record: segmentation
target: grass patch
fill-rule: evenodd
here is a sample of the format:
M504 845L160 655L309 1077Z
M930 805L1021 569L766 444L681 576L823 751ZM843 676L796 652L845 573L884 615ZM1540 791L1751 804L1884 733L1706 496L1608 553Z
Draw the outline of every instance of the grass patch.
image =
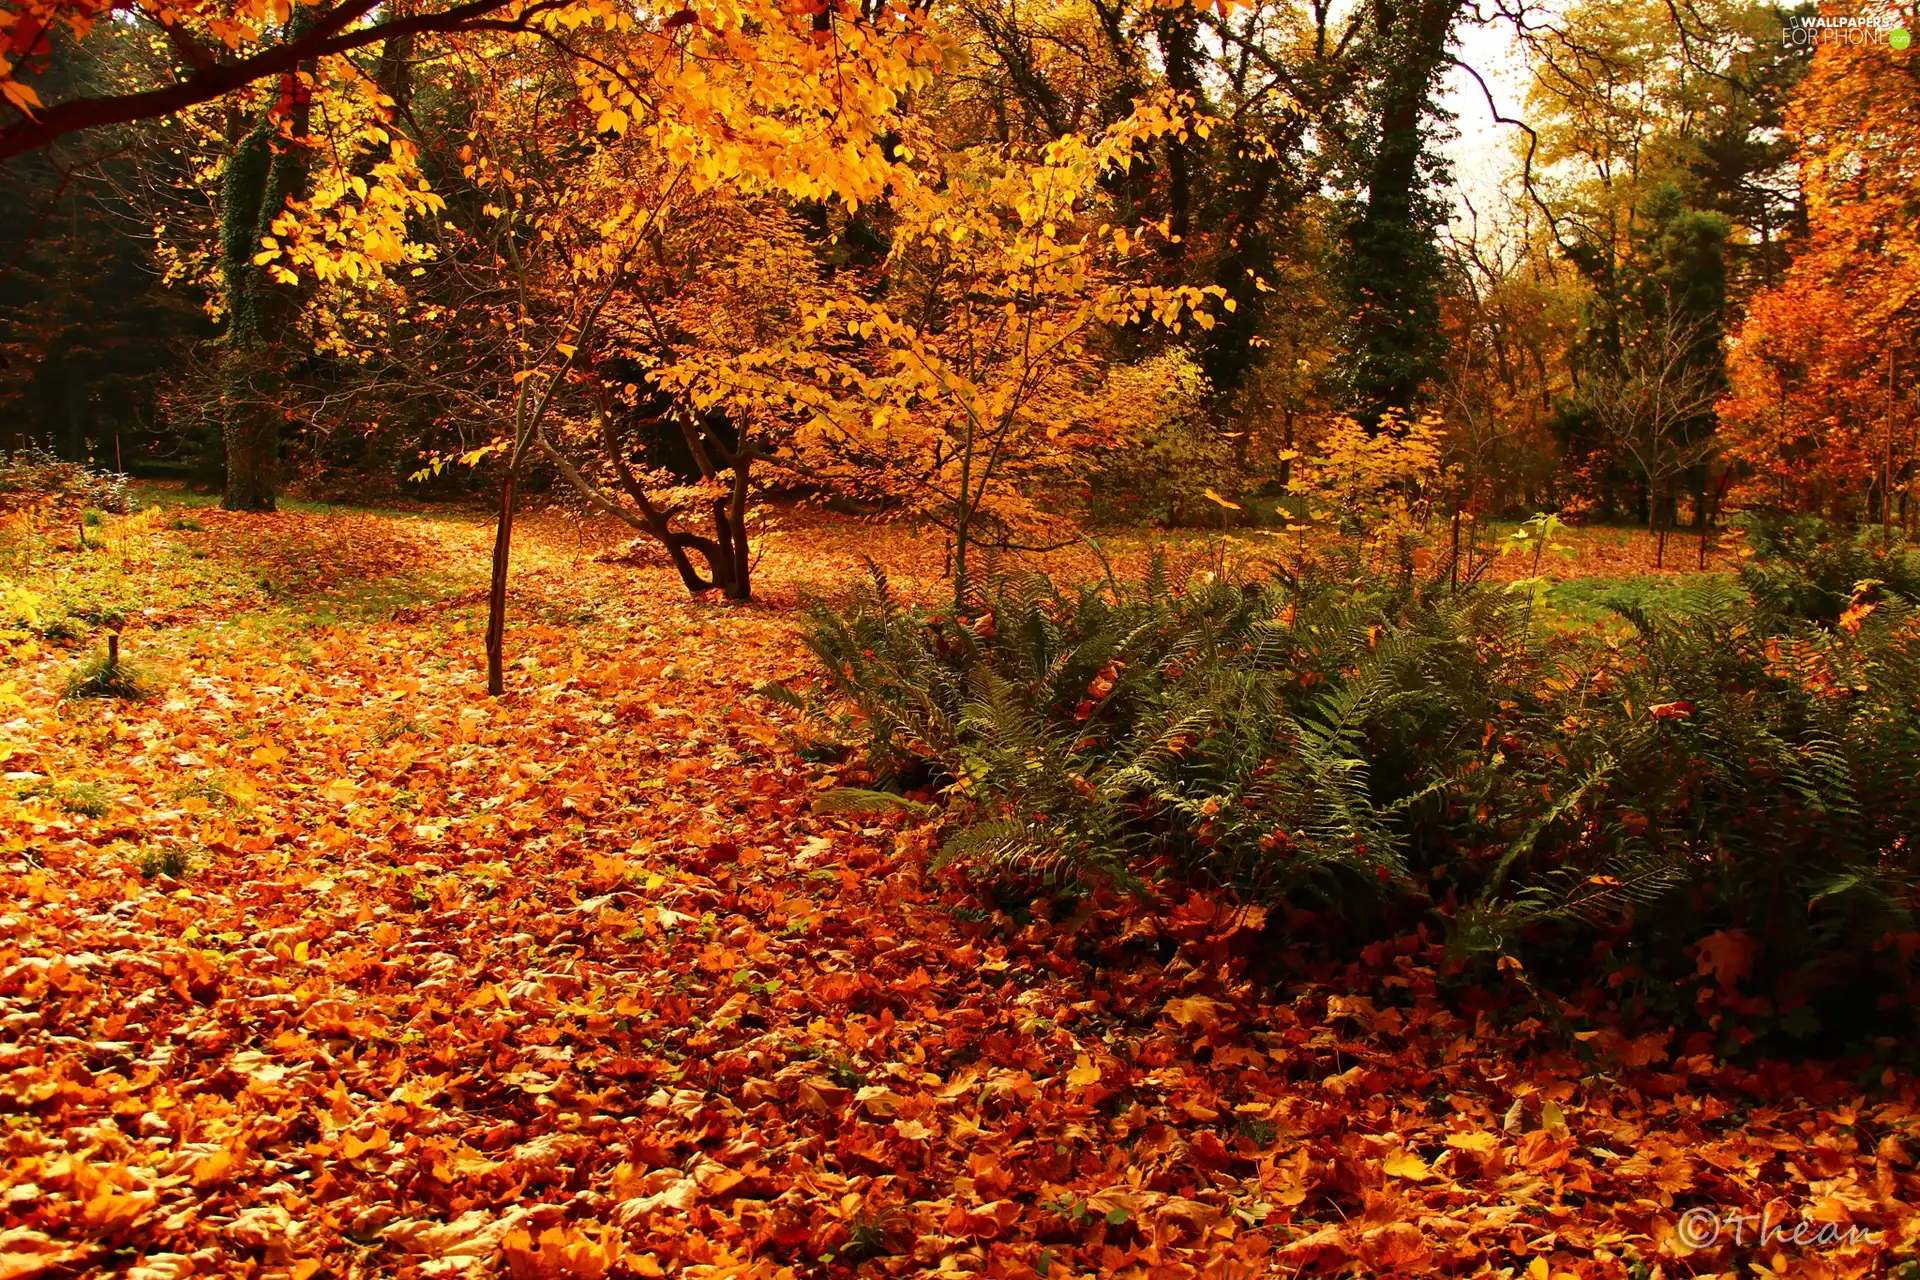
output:
M1680 577L1653 575L1634 577L1582 577L1555 582L1547 599L1541 621L1567 629L1614 629L1632 626L1619 610L1636 610L1652 618L1677 620L1695 616L1744 593L1729 574L1709 573Z
M99 783L68 783L56 789L55 796L60 808L67 813L96 819L105 817L111 808L113 800L110 792Z
M115 648L104 653L96 654L80 663L70 675L64 695L70 699L109 698L130 701L145 700L158 691L160 684L158 679L144 668L119 657Z
M84 639L90 630L84 619L76 615L70 613L47 619L37 629L42 638L54 643L65 643Z
M226 775L218 770L204 773L181 783L174 788L171 794L175 803L195 798L205 801L209 807L225 809L234 807L240 804Z
M304 596L282 583L272 594L275 606L287 613L288 621L310 629L381 622L406 611L427 608L457 597L481 580L479 572L469 567L454 573L412 574L378 578L357 583L350 589L330 589Z
M138 863L138 869L142 878L149 881L159 878L184 880L191 870L188 855L176 849L162 850L151 850L142 855Z

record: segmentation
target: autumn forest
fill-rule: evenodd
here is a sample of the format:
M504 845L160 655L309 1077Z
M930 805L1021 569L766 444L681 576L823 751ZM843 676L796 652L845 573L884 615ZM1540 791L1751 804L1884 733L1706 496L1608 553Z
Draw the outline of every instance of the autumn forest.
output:
M1920 399L1920 17L1896 0L634 0L0 0L0 1280L620 1280L917 1276L1169 1280L1446 1275L1534 1280L1920 1276Z

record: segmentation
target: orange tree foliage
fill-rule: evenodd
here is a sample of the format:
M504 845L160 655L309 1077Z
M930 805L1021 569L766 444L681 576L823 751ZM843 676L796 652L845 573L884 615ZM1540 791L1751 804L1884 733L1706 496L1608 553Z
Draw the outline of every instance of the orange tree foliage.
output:
M703 474L693 487L634 465L635 442L616 430L614 399L637 400L641 386L608 386L600 356L625 357L645 370L671 359L683 336L701 336L684 293L691 282L670 255L701 262L732 229L713 213L751 208L755 200L832 201L853 210L882 197L898 167L884 140L902 129L902 105L933 75L944 45L912 9L879 7L857 15L714 6L631 20L575 11L560 19L561 33L511 34L469 50L449 86L470 105L461 176L485 197L469 246L486 268L479 289L466 289L468 323L508 329L512 411L505 436L467 459L501 451L513 472L531 455L542 455L591 505L663 543L689 589L718 586L740 599L748 595L747 493L760 442L738 433L758 423L680 422ZM705 513L714 520L712 538L688 530L683 519ZM738 313L708 308L723 325ZM707 561L703 579L688 553Z
M601 134L582 151L577 125L530 86L523 61L478 70L467 80L491 85L476 113L465 176L490 194L486 211L512 233L494 237L516 283L507 313L544 298L546 336L524 347L543 354L516 373L512 438L497 443L514 464L535 449L594 507L663 543L688 587L749 595L752 468L762 460L810 482L890 498L952 531L962 593L969 545L1007 542L1056 522L1068 485L1140 412L1103 390L1101 348L1123 326L1211 327L1218 288L1148 283L1139 262L1156 227L1120 224L1101 188L1158 141L1209 127L1174 97L1151 96L1098 136L1067 135L1030 154L944 144L907 98L931 77L942 37L884 17L823 41L812 19L702 35L694 46L618 33L573 47L586 116ZM871 206L893 249L875 270L828 273L782 201L829 201L839 217ZM700 473L693 483L637 463L644 443L623 427L664 396L666 409L640 421L682 438ZM607 359L642 375L614 386ZM740 247L717 255L714 242L731 234ZM702 579L689 554L705 557L710 573ZM689 527L710 517L711 538Z
M952 535L956 598L966 597L970 546L1003 546L1061 529L1060 515L1075 508L1067 487L1138 417L1138 406L1117 403L1104 387L1100 345L1124 326L1211 327L1219 286L1150 285L1130 263L1160 228L1112 226L1099 184L1127 171L1145 144L1208 126L1171 98L1153 98L1097 137L1067 135L1026 161L995 146L927 152L902 144L888 194L892 247L876 290L859 282L826 292L782 342L742 352L691 352L657 378L700 410L723 408L735 422L784 410L794 422L775 458L810 479L893 500Z
M1730 356L1731 391L1719 409L1729 453L1749 467L1748 498L1791 510L1874 510L1890 470L1894 500L1903 506L1914 477L1913 347L1920 321L1920 54L1882 42L1822 44L1792 106L1789 124L1798 143L1811 230L1782 285L1756 296ZM1889 9L1886 20L1897 27L1902 20Z

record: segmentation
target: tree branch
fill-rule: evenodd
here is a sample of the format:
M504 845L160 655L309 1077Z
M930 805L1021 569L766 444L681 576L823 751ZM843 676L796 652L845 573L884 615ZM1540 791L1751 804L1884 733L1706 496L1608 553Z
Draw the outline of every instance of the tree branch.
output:
M197 70L173 84L143 92L105 97L81 97L58 103L0 129L0 161L43 147L60 137L85 129L129 123L166 116L221 97L254 82L296 70L304 62L349 51L404 35L488 29L510 31L525 30L532 16L558 6L558 0L540 0L509 20L491 19L492 14L511 5L516 0L470 0L441 12L398 18L354 30L346 29L379 6L379 0L344 0L300 36L238 60Z

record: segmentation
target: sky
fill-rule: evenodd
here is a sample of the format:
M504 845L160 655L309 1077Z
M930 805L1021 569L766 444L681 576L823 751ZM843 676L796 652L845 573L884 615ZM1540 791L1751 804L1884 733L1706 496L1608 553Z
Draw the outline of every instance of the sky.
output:
M1458 136L1444 148L1454 173L1453 205L1456 225L1463 229L1468 224L1467 200L1480 211L1483 223L1500 194L1501 178L1512 170L1515 138L1524 136L1518 128L1494 124L1486 93L1466 72L1452 67L1444 79L1439 103L1454 115ZM1501 21L1481 25L1467 20L1456 27L1455 56L1477 69L1505 117L1524 119L1525 63L1508 23Z

